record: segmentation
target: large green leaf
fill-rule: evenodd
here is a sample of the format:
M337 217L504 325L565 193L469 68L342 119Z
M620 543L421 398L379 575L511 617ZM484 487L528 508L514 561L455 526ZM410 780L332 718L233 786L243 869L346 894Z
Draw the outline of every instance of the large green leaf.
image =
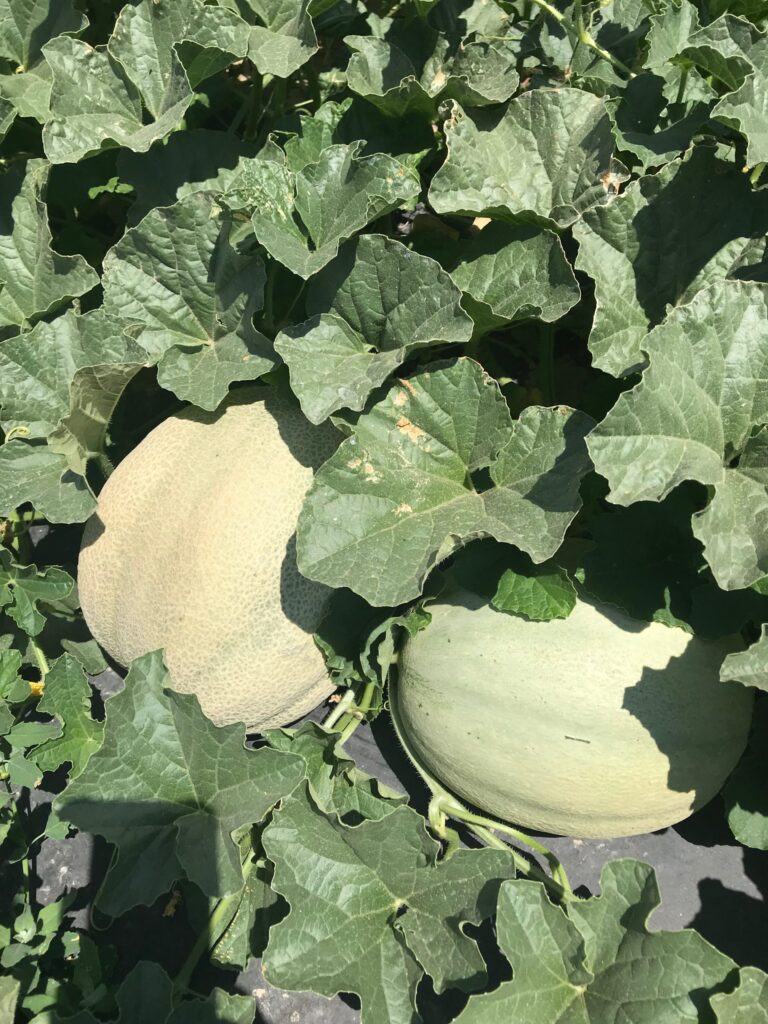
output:
M52 237L44 198L50 167L44 160L29 160L23 179L12 172L8 175L10 189L18 188L11 209L11 223L6 223L0 218L0 337L26 330L36 319L54 312L73 298L82 295L98 284L98 276L82 256L61 255L51 247Z
M750 51L749 56L752 67L751 71L740 88L722 98L713 110L713 116L729 124L736 126L746 137L747 145L747 165L752 166L768 161L768 39L764 35Z
M186 74L174 50L170 56L169 72L159 87L151 78L144 79L139 76L139 62L133 64L133 73L140 79L136 82L119 60L103 47L93 48L83 41L60 35L45 45L43 52L53 75L49 119L44 127L43 140L46 156L54 163L70 163L79 161L106 146L122 146L138 152L146 152L153 143L176 128L193 98ZM147 107L161 96L160 107L155 109L153 119L144 124L142 95L145 88L148 94Z
M513 968L513 978L491 993L474 997L457 1020L464 1024L503 1024L520 1019L529 1024L612 1024L624 1020L639 1024L678 1024L701 1021L700 1009L706 992L720 986L734 965L694 931L648 932L645 921L660 902L653 869L638 861L623 860L606 863L601 871L601 896L567 904L567 914L551 903L541 883L518 880L503 883L499 896L497 931L500 945Z
M69 777L74 778L81 774L93 753L102 745L104 722L96 721L91 716L91 688L83 670L74 658L65 653L54 665L46 677L44 694L37 707L38 712L56 716L63 724L63 735L49 740L35 749L33 757L41 771L53 771L66 762L70 763Z
M452 98L466 106L481 106L504 102L512 96L519 83L515 50L503 41L468 41L456 47L450 46L444 38L423 30L416 36L405 28L391 40L359 35L347 36L344 41L354 52L347 69L348 87L374 104L390 116L400 116L409 111L433 117L441 100ZM430 48L434 50L428 57L424 51Z
M455 986L470 991L482 986L485 976L484 964L474 941L464 934L462 924L478 923L492 912L500 882L515 875L512 855L498 850L461 851L445 862L436 863L438 845L427 835L422 818L408 807L399 807L381 821L367 821L351 829L319 812L305 789L288 799L264 832L264 846L275 867L273 886L296 910L272 929L265 959L265 975L273 984L292 989L310 989L329 996L341 991L357 992L363 1002L363 1023L387 1020L393 1024L416 1023L414 1000L416 984L424 971L430 974L438 991Z
M231 209L249 211L257 238L276 259L294 273L306 279L321 269L336 256L340 244L375 218L414 198L421 186L416 172L384 153L361 158L362 142L349 145L335 145L326 147L317 161L295 172L290 170L281 151L271 145L257 158L244 161L223 199Z
M407 799L403 794L398 794L358 769L353 761L336 746L339 736L312 722L305 722L298 731L270 730L265 735L271 747L301 757L305 764L307 783L313 801L324 813L342 818L351 813L366 819L378 820L387 816Z
M630 81L620 98L609 100L607 106L615 129L618 147L621 151L633 154L642 169L656 168L678 156L688 148L694 136L708 119L712 103L705 100L695 99L687 103L670 104L665 93L666 82L659 74L640 74Z
M612 160L613 144L610 121L602 99L576 89L536 89L512 100L502 113L464 112L456 105L446 125L448 157L433 179L429 195L432 206L439 213L481 214L499 217L519 217L562 228L571 224L589 208L602 203L615 193L624 176L623 168Z
M155 119L159 119L168 107L168 91L177 88L184 75L193 88L203 79L227 66L236 57L242 58L247 51L246 27L236 14L217 6L204 4L196 0L143 0L135 5L128 4L121 10L108 45L109 53L123 68L132 82L139 88L146 108ZM194 58L188 45L184 51L187 61L182 60L179 44L183 42L194 45Z
M179 1001L174 995L173 982L159 963L142 960L135 964L113 995L119 1011L118 1024L143 1024L149 1020L154 1024L252 1024L254 1017L254 1000L252 996L232 995L219 988L214 988L205 999L196 996ZM54 1009L34 1017L34 1024L99 1024L99 1019L84 1009L75 1015L60 1016Z
M711 1004L716 1016L718 1024L768 1024L768 975L758 968L749 966L741 969L739 984L735 990L729 993L718 993L712 997Z
M0 422L6 433L23 427L24 437L48 437L71 411L73 402L73 385L81 370L109 365L133 367L133 372L148 361L146 352L124 333L125 325L117 318L108 314L101 307L93 312L79 316L70 311L50 323L40 323L28 334L6 341L0 348Z
M309 10L312 5L309 0L223 0L227 6L238 9L245 19L251 22L255 19L262 23L245 30L244 36L248 44L248 56L262 75L273 75L278 78L286 78L308 61L318 48L317 40Z
M54 523L83 523L95 509L96 501L86 481L70 469L66 457L53 451L46 444L32 444L14 438L0 447L0 515L7 516L25 502L31 502L39 514Z
M216 727L203 716L196 697L163 689L168 681L160 652L153 652L133 662L124 689L108 703L103 747L92 756L85 770L55 801L59 815L83 830L99 833L119 848L98 900L102 911L114 916L138 904L149 904L185 875L211 897L237 892L243 883L239 851L230 834L240 826L261 820L278 799L292 791L303 776L303 762L299 757L266 748L256 751L245 750L243 725Z
M43 629L45 618L38 608L39 603L52 603L67 597L73 589L74 581L64 570L52 565L39 572L35 565L19 565L14 563L11 550L0 546L0 609L10 616L27 635L35 636Z
M762 284L724 281L697 294L688 305L677 308L642 344L651 362L639 385L623 395L587 441L596 468L611 484L610 500L624 506L642 500L660 500L683 480L695 480L714 487L714 496L708 508L694 518L694 533L704 543L705 555L720 586L727 590L747 587L768 573L768 431L751 436L753 425L768 421L768 393L764 387L768 366L768 287ZM730 464L739 455L738 465Z
M768 625L763 624L760 638L746 650L732 653L726 656L721 668L720 677L723 681L731 681L768 691Z
M428 571L464 542L484 535L517 545L538 562L550 557L561 543L564 532L580 507L579 483L588 466L584 437L593 424L589 416L565 407L526 409L514 424L498 386L473 360L462 358L451 364L437 365L395 385L386 396L358 419L353 433L318 472L304 505L297 528L298 565L305 576L337 587L345 585L375 605L397 604L419 595Z
M618 376L642 364L644 339L650 327L663 321L669 308L688 303L704 286L732 275L755 258L756 241L768 232L768 196L753 192L744 176L715 157L708 148L698 148L685 160L670 164L659 173L641 178L604 206L588 212L573 230L581 248L575 265L595 279L597 308L589 342L596 367Z
M225 191L241 156L255 156L255 148L228 132L199 129L182 132L175 132L168 139L156 144L145 154L122 150L118 158L119 179L134 186L135 200L128 214L129 225L137 224L152 208L172 205L194 191L218 192Z
M87 20L71 0L0 0L0 56L8 58L17 65L17 73L22 73L31 67L40 58L42 45L55 36L67 33L77 33L86 26Z
M231 221L220 213L211 194L194 192L170 207L151 211L137 226L129 230L105 258L103 282L106 310L123 320L125 328L158 364L158 382L179 397L209 410L216 409L233 381L255 379L271 368L275 361L269 341L252 326L253 313L261 306L265 276L262 259L253 252L239 252L230 241Z
M509 224L493 221L470 237L454 241L441 237L422 249L439 260L465 295L465 304L480 332L491 331L512 321L533 317L549 322L559 319L579 301L580 290L559 238L553 232L522 224Z
M285 329L276 340L275 347L289 367L292 386L308 419L317 424L339 408L361 409L372 389L381 384L412 350L440 342L468 342L472 332L472 321L460 306L461 293L437 262L408 250L403 244L380 235L365 235L347 244L337 258L313 279L307 297L307 312L315 314L307 322Z
M758 701L755 706L749 745L746 752L727 781L722 793L730 828L738 842L753 849L768 852L768 791L765 782L768 772L768 717L764 701Z

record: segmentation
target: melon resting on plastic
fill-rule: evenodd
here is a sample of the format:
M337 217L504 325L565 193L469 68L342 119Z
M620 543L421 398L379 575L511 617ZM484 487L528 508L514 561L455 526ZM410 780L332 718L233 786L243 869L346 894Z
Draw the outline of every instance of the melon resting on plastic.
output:
M144 653L163 647L172 687L197 694L203 710L217 724L244 722L255 730L283 725L311 710L334 689L312 635L322 618L331 591L300 576L295 564L294 531L301 504L316 468L334 451L333 428L310 426L295 404L263 387L237 390L213 413L191 407L159 424L118 466L99 495L97 511L87 525L80 554L78 587L84 615L95 638L115 660L124 665Z
M706 641L677 628L639 622L614 609L579 600L569 618L538 623L496 611L479 597L459 589L428 606L432 623L405 643L394 697L399 724L413 756L453 793L498 818L530 828L577 837L616 837L653 831L682 820L717 794L745 748L752 713L752 690L718 678L722 659L735 644Z

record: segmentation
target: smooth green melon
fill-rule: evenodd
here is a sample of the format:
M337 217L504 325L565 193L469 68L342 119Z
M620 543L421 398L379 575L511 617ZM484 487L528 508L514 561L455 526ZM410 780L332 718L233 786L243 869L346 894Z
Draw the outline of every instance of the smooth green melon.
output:
M720 789L744 750L751 721L752 691L737 684L719 682L719 666L733 644L706 641L658 623L644 624L614 609L579 600L569 618L537 623L496 611L481 598L460 589L428 606L432 624L405 643L395 694L397 719L415 758L449 790L500 819L538 830L580 837L616 837L652 831L673 824L708 802Z
M100 493L97 511L87 525L80 554L78 586L84 615L95 638L115 660L124 665L143 653L163 647L173 688L197 694L204 711L217 725L240 721L257 730L282 725L310 711L334 689L312 636L324 614L331 591L302 577L296 568L294 530L301 504L316 467L333 452L337 436L331 427L311 427L295 404L263 387L236 390L215 413L189 408L159 424L118 466Z

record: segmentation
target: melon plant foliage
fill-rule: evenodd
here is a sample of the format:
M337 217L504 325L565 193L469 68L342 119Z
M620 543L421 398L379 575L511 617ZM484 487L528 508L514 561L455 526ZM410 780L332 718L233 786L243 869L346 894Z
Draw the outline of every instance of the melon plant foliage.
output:
M652 866L631 859L606 863L597 893L572 900L500 840L481 849L358 768L343 747L358 720L388 714L384 683L400 637L429 625L429 598L447 571L502 612L540 621L569 615L580 591L646 620L716 638L741 632L746 644L723 661L723 683L758 691L751 745L723 791L722 807L737 842L768 851L767 721L760 693L768 686L768 11L762 0L138 0L0 0L0 1020L49 1024L139 1020L251 1023L259 1007L234 981L254 955L275 987L359 997L363 1024L490 1024L747 1022L768 1020L768 982L758 967L738 965L695 932L657 932L648 920L660 898ZM136 659L116 696L97 692L106 663L80 616L74 565L83 528L111 471L161 420L188 405L215 411L229 392L258 380L289 394L310 423L337 427L338 448L316 473L296 526L296 563L304 575L337 591L318 641L341 692L342 710L327 727L312 721L246 743L244 726L214 727L193 697L170 690L161 651ZM36 888L36 861L45 845L93 834L112 858L95 894L73 890L47 904ZM139 908L159 931L180 924L170 964L117 954L100 929ZM248 572L232 549L221 552L229 573ZM91 899L91 927L71 915Z

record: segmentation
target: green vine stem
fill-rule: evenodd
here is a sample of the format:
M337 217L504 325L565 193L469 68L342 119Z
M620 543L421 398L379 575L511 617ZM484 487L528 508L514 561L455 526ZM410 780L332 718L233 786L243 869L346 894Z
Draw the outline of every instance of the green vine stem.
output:
M331 731L339 720L354 703L355 694L353 688L349 687L324 721L323 725L327 730Z
M532 0L536 5L559 23L574 42L583 44L607 61L617 69L626 74L631 78L636 77L635 73L626 65L604 48L594 39L584 23L581 0L576 0L575 4L576 20L576 28L571 24L566 17L546 0Z
M174 979L173 986L174 1002L178 1002L183 993L188 989L190 980L199 961L204 954L212 949L232 919L243 896L244 889L242 888L236 892L222 898L217 903L208 920L208 926L201 932L187 958ZM242 868L243 880L243 888L246 884L255 866L266 863L253 856L249 856Z
M366 684L359 702L351 706L337 724L337 729L341 732L341 736L337 744L337 748L343 746L364 720L371 707L376 688L376 682L370 679Z
M512 854L517 870L541 882L561 900L568 901L576 899L564 868L552 851L527 834L506 824L484 816L475 814L442 786L424 767L415 756L407 741L396 710L397 703L394 691L395 685L391 679L388 684L390 693L389 710L395 731L406 754L432 794L428 811L428 822L433 832L447 843L445 855L450 856L458 846L456 833L446 827L447 816L464 824L487 845L508 850ZM508 845L493 835L493 831L501 831L543 856L549 865L553 877L547 875Z

